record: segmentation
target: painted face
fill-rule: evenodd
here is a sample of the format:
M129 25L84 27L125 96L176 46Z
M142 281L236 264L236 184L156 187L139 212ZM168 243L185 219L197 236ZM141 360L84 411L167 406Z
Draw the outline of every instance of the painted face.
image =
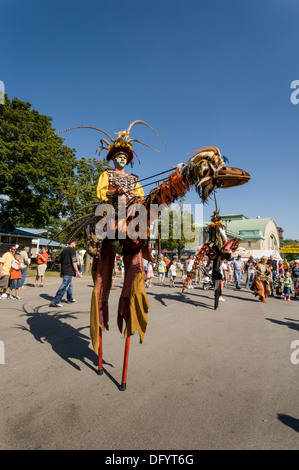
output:
M124 168L126 166L127 162L127 156L125 154L121 153L119 154L117 154L114 158L114 163L117 168Z

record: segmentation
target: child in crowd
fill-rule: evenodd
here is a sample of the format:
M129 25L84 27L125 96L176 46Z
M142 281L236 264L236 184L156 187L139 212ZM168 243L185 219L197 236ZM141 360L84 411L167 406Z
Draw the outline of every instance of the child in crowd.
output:
M283 289L284 295L284 300L290 301L291 299L291 295L292 291L291 290L292 280L291 275L289 271L287 271L285 272L284 283L284 291ZM288 295L288 299L287 297Z
M277 278L276 283L276 294L277 298L281 298L282 294L282 286L284 278L285 277L281 275Z
M147 272L146 277L147 275L146 281L146 285L147 287L151 287L152 285L152 278L154 277L153 266L151 262L149 262L147 266Z
M174 282L175 284L176 274L176 263L177 265L176 261L173 261L170 267L170 285L168 286L173 287L175 287Z
M163 258L163 255L160 255L158 263L158 268L159 284L164 285L164 281L165 277L166 266L165 262Z
M18 296L19 290L21 286L22 272L21 273L22 268L21 257L20 253L16 252L14 256L15 259L12 261L10 277L9 290L9 295L8 299L11 300L15 300L15 299L19 300L22 298ZM15 296L14 298L11 291L15 290Z

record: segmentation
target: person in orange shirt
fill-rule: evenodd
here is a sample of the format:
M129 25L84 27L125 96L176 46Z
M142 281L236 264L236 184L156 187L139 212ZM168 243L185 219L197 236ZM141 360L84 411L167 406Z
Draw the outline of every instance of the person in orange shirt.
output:
M41 253L37 255L37 268L36 279L34 283L34 287L35 285L36 287L39 280L40 277L41 279L39 286L39 287L43 287L44 285L44 280L45 272L47 267L48 255L45 248L41 248Z
M6 291L7 291L9 287L11 268L12 263L14 260L14 256L16 249L16 245L11 245L13 246L9 246L8 251L2 255L2 257L0 263L0 291L2 291L0 297L0 299L9 297Z
M166 256L164 260L165 262L166 268L166 272L165 277L168 277L169 267L170 269L170 263L171 263L170 259Z
M8 299L13 300L17 299L18 300L22 299L20 298L18 294L20 286L21 286L22 274L22 268L21 257L20 253L16 252L14 256L14 260L12 261L11 268L10 276L9 289L9 295ZM12 291L15 290L15 297L12 296Z

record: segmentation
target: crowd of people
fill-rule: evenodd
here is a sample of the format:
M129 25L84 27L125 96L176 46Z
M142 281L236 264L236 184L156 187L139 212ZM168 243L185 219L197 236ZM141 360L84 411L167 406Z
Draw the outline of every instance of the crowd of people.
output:
M11 245L0 259L0 299L17 300L21 300L20 290L26 288L24 284L27 276L28 269L31 263L32 254L28 246L23 246ZM43 246L36 256L36 270L35 279L32 285L34 287L44 287L44 280L49 261L56 261L59 267L61 277L65 280L65 274L63 270L66 264L63 258L66 248L62 251L60 255L54 259L54 254L52 250L47 250ZM74 249L76 242L72 241L72 255L71 268L68 268L68 274L72 276L76 273L76 275L80 275L84 268L84 256L82 251L77 250L77 253ZM68 300L76 301L68 295L71 291L71 283L69 282L67 287L63 294L66 292ZM57 303L54 298L53 306L61 306L59 300Z
M240 254L235 259L223 261L220 266L222 276L220 301L225 301L223 294L223 288L227 287L229 283L234 284L237 290L241 289L241 281L246 289L251 289L261 302L265 302L265 300L268 295L282 298L286 301L290 301L293 295L294 299L299 298L299 259L290 263L286 260L276 260L272 254L268 257L262 256L260 260L255 260L251 255L248 259L244 260ZM213 285L212 276L212 271L213 267L212 262L207 256L200 261L192 276L188 276L193 269L195 256L191 255L180 266L182 273L182 279L187 281L186 289L192 289L196 286L202 285L209 282L211 286ZM157 262L157 267L146 261L144 263L146 278L146 286L151 287L154 274L157 270L158 284L164 286L167 278L169 277L169 287L174 287L178 268L178 263L177 259L170 260L167 256L160 255Z
M262 256L260 260L256 260L251 256L244 261L239 254L235 259L223 261L220 266L222 276L220 301L224 301L223 293L228 283L235 284L235 289L240 290L242 281L246 289L251 289L261 302L265 302L268 295L290 301L293 295L294 299L299 298L299 258L290 263L286 260L276 260L273 255L268 257ZM177 257L171 259L161 253L155 263L144 260L145 284L149 289L156 275L159 285L163 286L167 285L171 288L175 288L178 271L181 271L182 281L187 280L187 289L192 289L196 286L202 285L208 282L213 286L212 275L212 261L206 256L198 264L192 276L188 276L193 269L195 256L191 255L182 263L178 263ZM29 247L23 246L19 248L13 244L2 257L0 263L0 299L6 298L10 300L21 300L20 290L23 289L31 259L29 252ZM65 272L61 272L61 255L59 260L60 272L63 282L57 294L51 303L52 306L62 306L60 302L62 297L66 293L68 302L73 302L71 279L72 275L80 275L84 268L84 253L79 250L75 251L76 242L72 241L72 245L68 245L61 254L64 260L68 260L69 265L65 268ZM37 263L35 280L33 286L44 287L45 274L49 260L53 254L42 247L36 258ZM114 283L118 272L124 280L124 264L123 257L117 256L115 260L111 289L115 289Z

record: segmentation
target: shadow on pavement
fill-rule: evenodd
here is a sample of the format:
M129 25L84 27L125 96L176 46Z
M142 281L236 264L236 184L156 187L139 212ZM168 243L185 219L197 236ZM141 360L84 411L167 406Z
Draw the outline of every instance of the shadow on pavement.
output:
M299 419L297 419L291 416L283 414L278 414L277 416L279 421L280 421L285 425L290 427L296 431L297 432L299 432Z
M298 331L299 331L299 325L298 320L285 318L286 322L268 318L265 319L267 320L278 325L285 326L293 330Z
M223 292L223 297L226 298L238 299L243 301L256 302L261 302L258 299L253 297L251 298L242 297L237 295L231 295L226 293L226 291Z
M41 296L40 297L46 300L52 301L53 298L54 297L47 294L43 293L39 295Z
M169 306L166 301L172 300L181 302L185 304L188 304L193 305L197 307L202 307L210 309L214 309L214 306L206 305L208 304L201 302L187 299L184 293L179 292L176 294L172 294L166 293L156 294L152 292L147 291L147 295L149 296L153 296L155 300L159 302L164 306ZM211 301L210 297L204 296L207 298ZM188 294L190 293L188 290Z
M27 319L27 327L23 325L18 325L18 328L31 333L38 342L50 344L54 352L60 356L65 361L76 369L81 370L80 366L72 360L78 360L95 372L97 371L98 357L95 353L89 346L90 342L90 338L82 333L82 330L89 328L89 326L83 327L77 329L65 322L64 320L71 319L76 319L75 314L80 312L75 312L71 314L67 313L53 312L40 313L39 309L44 306L35 307L32 312L27 311L24 303L22 309ZM102 361L107 365L113 367L113 365Z

